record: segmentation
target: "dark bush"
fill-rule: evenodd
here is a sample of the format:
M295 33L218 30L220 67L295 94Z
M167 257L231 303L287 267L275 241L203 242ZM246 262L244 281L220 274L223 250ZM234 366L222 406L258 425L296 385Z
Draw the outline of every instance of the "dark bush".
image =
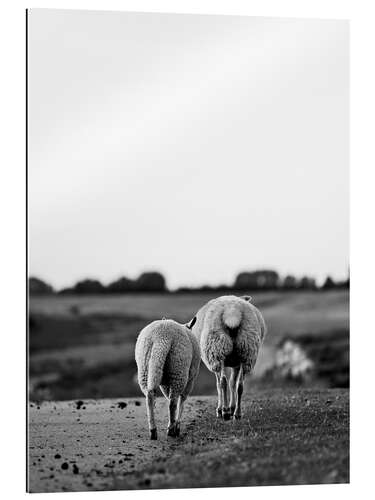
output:
M316 288L316 284L315 279L307 276L303 276L305 277L302 277L298 284L298 288L302 289L311 290Z
M100 282L96 280L95 280L88 279L77 282L73 289L73 292L77 294L100 294L104 292L105 288Z
M290 289L288 290L296 289L297 287L297 278L292 275L287 275L284 279L283 284L284 285L282 285L284 289Z
M134 290L135 286L134 281L129 279L125 277L122 277L117 280L111 283L107 286L107 291L110 293L126 293Z
M322 287L322 289L327 290L336 288L336 285L333 279L329 276L328 275Z
M252 272L243 272L238 274L233 287L238 290L255 289L274 289L278 287L279 281L279 277L278 273L272 270L260 270Z
M135 282L135 289L138 291L162 292L166 291L166 284L165 279L163 275L157 272L145 272L139 276L139 278Z
M43 295L50 294L54 293L52 286L51 286L45 282L38 278L34 277L30 277L29 280L29 291L30 295Z

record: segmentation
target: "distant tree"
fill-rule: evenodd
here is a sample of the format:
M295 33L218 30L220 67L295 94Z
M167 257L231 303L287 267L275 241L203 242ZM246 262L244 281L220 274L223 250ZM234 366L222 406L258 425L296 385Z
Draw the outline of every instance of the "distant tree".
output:
M255 273L251 272L242 272L237 275L237 276L234 283L234 288L239 290L246 289L250 289L257 288L257 281Z
M348 276L346 280L344 282L344 288L348 288L349 290L350 286L350 276L348 273Z
M166 284L165 279L163 275L157 272L146 272L141 274L135 282L135 289L138 291L143 291L162 292L166 291Z
M50 294L54 293L53 287L40 279L35 277L30 277L29 280L29 291L30 295L43 295Z
M134 281L129 279L125 277L122 277L117 280L111 283L107 286L107 291L110 293L126 293L131 291L134 290Z
M78 282L74 285L73 289L73 293L78 294L99 294L104 293L105 289L105 288L99 281L90 279L86 279Z
M272 289L277 288L279 281L279 277L278 273L272 270L259 270L252 272L243 272L238 274L235 280L234 288L239 290L248 289Z
M299 282L298 284L298 288L303 289L314 289L316 288L316 284L315 279L307 276L303 276Z
M344 280L339 283L336 283L336 287L337 286L344 289L349 289L350 287L350 272L348 269L348 272L347 279Z
M284 279L282 287L285 289L296 289L297 287L297 278L292 275L287 275Z
M328 275L322 287L322 289L327 290L336 288L336 285L333 279L329 276Z

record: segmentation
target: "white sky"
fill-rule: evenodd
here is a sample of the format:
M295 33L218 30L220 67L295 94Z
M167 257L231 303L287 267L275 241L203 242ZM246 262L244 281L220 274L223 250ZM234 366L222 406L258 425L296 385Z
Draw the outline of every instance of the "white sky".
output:
M169 286L231 283L238 271L272 267L281 273L310 274L320 279L327 274L339 279L347 276L349 261L349 27L347 21L338 21L80 11L32 9L29 13L29 226L30 272L60 288L84 277L95 277L106 283L122 275L133 277L146 270L163 271Z

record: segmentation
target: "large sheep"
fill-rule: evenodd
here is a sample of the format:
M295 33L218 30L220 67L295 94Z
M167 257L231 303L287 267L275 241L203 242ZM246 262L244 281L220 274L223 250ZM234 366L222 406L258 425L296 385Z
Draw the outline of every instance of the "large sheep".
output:
M218 397L217 416L229 420L232 415L235 420L241 418L241 398L243 391L243 382L245 375L251 372L256 362L259 350L266 333L266 328L264 320L258 309L250 303L252 297L223 296L210 301L199 310L196 316L196 322L192 330L200 345L202 359L209 370L215 373L217 386ZM228 402L228 391L231 395Z
M154 413L156 391L158 387L169 401L169 411L168 436L177 437L180 432L180 424L184 402L191 391L199 370L200 358L199 344L190 330L195 320L188 325L183 325L171 320L164 319L153 322L145 327L140 333L137 340L135 350L135 357L138 369L138 380L140 387L146 398L148 422L151 439L157 439L157 432Z

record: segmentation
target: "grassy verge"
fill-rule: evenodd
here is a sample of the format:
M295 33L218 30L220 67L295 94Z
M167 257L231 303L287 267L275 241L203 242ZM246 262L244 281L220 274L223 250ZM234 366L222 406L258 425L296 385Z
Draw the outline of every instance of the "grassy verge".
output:
M335 483L349 483L349 390L301 390L297 392L274 391L264 392L254 398L247 398L244 402L244 418L237 422L226 422L216 419L214 412L215 399L211 398L209 405L202 402L199 420L193 420L182 436L171 449L168 455L161 457L157 464L114 481L114 488L120 489L159 488L181 488L235 486Z

